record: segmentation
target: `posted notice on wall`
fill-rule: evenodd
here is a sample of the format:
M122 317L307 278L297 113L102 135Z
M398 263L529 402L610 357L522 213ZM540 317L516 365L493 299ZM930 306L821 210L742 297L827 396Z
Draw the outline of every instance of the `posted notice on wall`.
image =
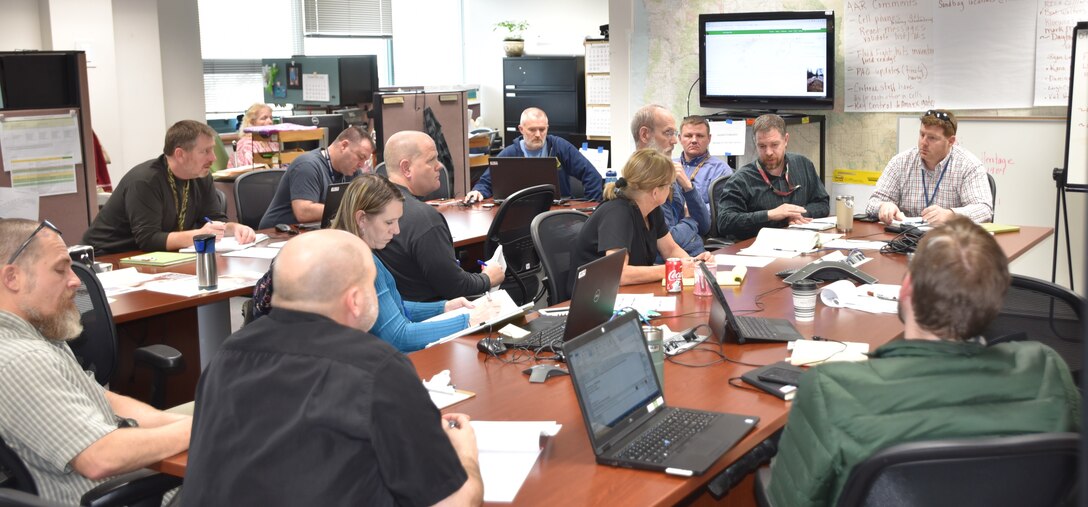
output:
M302 77L303 101L330 102L329 75L325 74L304 74Z
M708 150L713 155L718 156L741 155L745 153L745 141L746 125L744 120L726 120L724 121L714 121L710 122L710 128L711 140Z
M14 117L0 116L0 153L3 159L3 169L11 174L12 188L34 191L40 196L76 193L76 165L82 163L82 154L78 118L73 112L68 114Z

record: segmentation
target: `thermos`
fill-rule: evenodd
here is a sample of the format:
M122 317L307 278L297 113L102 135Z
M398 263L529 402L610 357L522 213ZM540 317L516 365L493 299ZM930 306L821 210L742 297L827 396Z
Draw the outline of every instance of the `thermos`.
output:
M216 236L212 234L194 235L194 247L196 252L197 258L196 268L198 281L198 288L202 290L216 290L218 283L217 266L215 254L215 242Z

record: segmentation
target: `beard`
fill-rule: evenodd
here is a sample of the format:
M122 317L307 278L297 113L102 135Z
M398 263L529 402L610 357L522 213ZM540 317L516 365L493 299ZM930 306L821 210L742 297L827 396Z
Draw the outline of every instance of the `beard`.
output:
M35 328L47 339L51 341L68 341L78 337L82 332L81 315L73 300L68 300L64 307L59 313L53 316L46 316L36 309L30 308L23 309L29 323Z

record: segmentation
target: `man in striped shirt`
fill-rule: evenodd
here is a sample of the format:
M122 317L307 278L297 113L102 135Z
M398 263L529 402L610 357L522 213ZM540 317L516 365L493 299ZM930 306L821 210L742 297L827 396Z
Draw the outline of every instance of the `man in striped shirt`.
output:
M71 268L71 261L59 232L47 220L39 224L19 219L0 219L0 308L0 437L18 454L31 473L41 497L66 504L78 504L82 495L109 477L142 468L188 449L192 417L165 413L135 400L107 391L80 367L66 341L78 337L83 329L74 296L81 283Z
M957 214L966 216L977 223L992 221L994 202L985 168L976 156L956 144L957 120L949 110L928 110L921 118L918 147L899 154L891 159L879 178L866 207L866 215L877 217L886 224L909 217L920 217L930 224L941 224Z

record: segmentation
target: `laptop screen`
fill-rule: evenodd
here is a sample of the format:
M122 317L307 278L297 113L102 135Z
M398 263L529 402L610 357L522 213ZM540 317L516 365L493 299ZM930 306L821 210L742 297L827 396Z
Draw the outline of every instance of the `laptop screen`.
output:
M712 334L722 343L727 343L727 334L729 329L735 329L734 317L722 291L720 287L717 283L711 283L710 286L714 297L714 301L711 305L709 320L708 324L711 329ZM708 276L710 280L716 279L703 262L697 263L703 271L704 276Z
M347 188L351 182L345 182L343 183L336 183L329 185L326 194L323 213L320 228L325 229L331 227L331 223L337 212Z
M604 442L611 432L623 430L651 415L664 405L664 398L641 329L637 311L630 311L617 318L576 338L568 348L567 362L586 422L594 438L594 447Z
M551 184L558 194L558 163L556 157L492 157L489 161L489 167L492 183L493 198L501 200L522 189L543 184Z
M627 253L627 249L620 249L613 253L579 267L576 275L564 333L565 342L607 321L612 317Z

